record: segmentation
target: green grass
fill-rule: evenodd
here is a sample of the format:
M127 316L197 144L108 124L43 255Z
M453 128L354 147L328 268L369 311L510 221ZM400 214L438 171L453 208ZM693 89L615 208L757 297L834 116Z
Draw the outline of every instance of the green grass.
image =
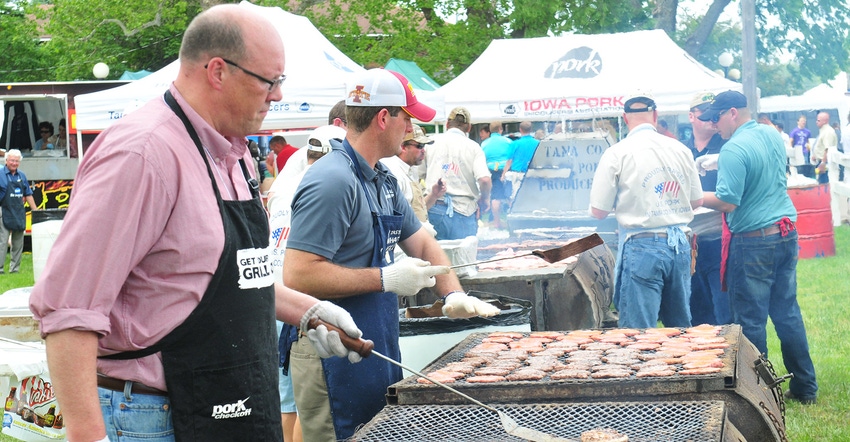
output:
M786 413L787 440L794 442L850 441L850 370L847 363L850 352L850 340L847 335L850 325L847 298L850 294L850 226L845 225L835 229L836 257L803 260L798 263L798 300L802 310L820 389L817 405L803 406L796 403L788 403ZM11 288L33 285L31 254L24 254L21 274L0 276L0 294ZM768 343L771 361L780 375L786 374L782 360L779 342L770 323L768 329ZM17 440L0 434L0 442L13 442Z
M847 364L850 348L847 333L850 328L846 296L850 295L850 226L845 225L835 229L836 256L798 261L798 301L802 311L819 387L818 405L802 406L796 403L787 403L786 420L788 439L795 442L816 441L850 441L850 371ZM788 373L784 368L779 342L770 323L768 329L769 358L780 375Z
M20 273L8 274L9 258L8 252L4 268L6 272L0 276L0 295L11 289L21 287L29 287L34 285L33 267L32 254L29 252L24 252L21 262Z

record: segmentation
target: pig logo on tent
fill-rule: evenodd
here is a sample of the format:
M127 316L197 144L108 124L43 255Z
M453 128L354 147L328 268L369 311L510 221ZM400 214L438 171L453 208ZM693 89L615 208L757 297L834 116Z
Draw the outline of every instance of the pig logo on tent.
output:
M504 105L503 103L502 108L502 114L505 115L514 115L517 113L517 109L515 105L514 104L510 104Z
M544 73L544 77L553 79L562 78L593 78L600 74L602 69L602 61L600 56L594 49L584 46L569 50L563 57L551 63Z

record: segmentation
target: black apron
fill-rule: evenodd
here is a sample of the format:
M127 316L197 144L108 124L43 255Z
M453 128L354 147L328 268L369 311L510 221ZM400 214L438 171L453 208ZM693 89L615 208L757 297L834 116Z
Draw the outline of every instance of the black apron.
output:
M13 174L4 166L6 185L6 192L0 206L2 209L2 221L7 230L13 231L22 231L26 230L26 211L24 206L23 199L26 193L26 187L20 173Z
M336 437L339 441L351 437L358 426L367 422L380 412L386 403L385 394L388 386L403 379L401 369L379 358L366 358L356 364L352 364L345 358L331 358L322 359ZM390 292L373 292L332 301L348 311L363 333L363 338L373 340L377 351L397 361L401 359L399 343L399 318L397 294ZM360 169L358 157L346 139L342 144L354 168L372 213L374 240L370 267L382 267L394 263L394 248L400 237L404 216L393 211L393 215L380 215L376 203L366 188L366 183ZM383 194L384 182L378 179L378 196Z
M240 160L243 173L252 189L253 199L245 201L223 201L199 138L185 114L170 93L166 92L165 101L182 120L205 162L220 210L225 232L225 243L218 267L200 303L184 322L160 341L147 349L108 356L113 359L131 359L161 352L177 441L224 441L243 440L282 441L278 384L278 361L273 279L268 252L268 219L260 201L257 180L250 179L244 161Z

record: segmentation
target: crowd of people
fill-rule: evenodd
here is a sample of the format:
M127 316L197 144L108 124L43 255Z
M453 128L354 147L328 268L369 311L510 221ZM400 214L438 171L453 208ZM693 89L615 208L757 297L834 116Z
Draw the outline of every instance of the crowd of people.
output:
M447 317L494 316L498 308L466 293L438 241L476 236L481 218L490 212L496 229L519 188L540 142L530 121L519 122L516 140L505 136L502 121L492 121L479 134L481 145L469 137L474 117L464 106L450 110L443 133L429 135L411 121L431 122L436 111L419 101L404 75L372 68L352 77L347 96L330 111L327 124L310 132L306 147L296 148L275 136L266 169L275 176L265 207L258 187L261 176L246 137L257 132L272 102L281 101L286 59L282 41L266 38L277 31L264 17L234 5L217 5L198 15L187 27L180 49L180 73L164 95L128 115L98 136L80 166L63 229L29 301L46 341L48 367L70 441L102 442L128 435L169 440L285 440L332 441L349 438L384 407L386 387L402 379L400 368L380 358L368 358L343 346L341 336L370 339L381 354L400 361L398 299L431 286ZM740 92L700 93L691 102L692 137L686 145L659 130L658 108L650 93L638 93L623 102L628 135L602 154L590 192L590 214L601 219L614 212L619 228L615 297L621 327L689 326L694 323L738 323L760 352L767 353L765 333L768 316L776 326L786 366L793 375L787 399L816 403L817 385L796 294L797 216L785 190L787 151L778 131L753 121ZM722 235L696 239L687 225L701 204L723 213ZM6 181L0 195L14 193L35 208L12 152L7 153ZM826 138L809 153L824 167L835 145Z
M689 116L693 131L687 146L658 131L658 108L649 93L637 94L625 101L623 118L629 129L627 136L602 154L591 187L590 215L602 219L613 211L617 219L619 237L613 301L619 313L619 327L653 328L659 320L666 326L682 327L701 322L716 324L739 323L744 334L762 354L767 355L766 326L770 317L781 343L784 364L793 377L785 397L806 404L816 403L818 387L796 291L796 268L798 253L797 212L787 192L787 150L777 129L753 120L743 93L728 91L715 95L707 91L693 96ZM699 239L687 225L693 220L694 210L702 205L722 213L718 235L711 234Z
M282 41L266 38L277 31L264 17L235 5L219 5L200 13L186 29L180 49L180 72L163 97L150 102L98 135L80 166L62 232L51 249L51 257L29 299L46 341L48 365L56 397L61 405L69 441L117 441L121 434L170 440L237 440L249 435L256 440L282 440L284 429L280 389L288 388L280 364L286 365L299 415L303 440L344 440L383 407L386 387L402 378L397 366L345 349L338 333L371 339L382 353L399 360L397 299L433 286L448 317L493 316L499 309L464 292L432 230L424 227L395 178L379 160L399 155L403 145L418 151L426 139L412 127L411 118L430 122L436 111L417 101L405 77L385 70L369 70L353 79L342 107L341 128L313 132L308 147L292 154L279 172L280 186L272 186L272 230L260 196L254 157L245 137L258 131L271 102L280 101L286 63ZM443 183L431 183L427 188L466 209L462 172L447 167ZM269 241L285 243L276 280ZM297 333L276 332L275 319L297 326ZM469 114L458 112L458 128L469 122ZM483 182L490 179L481 153ZM475 194L489 202L489 188ZM398 247L408 257L395 260ZM342 330L330 330L316 319ZM289 341L289 352L278 350Z

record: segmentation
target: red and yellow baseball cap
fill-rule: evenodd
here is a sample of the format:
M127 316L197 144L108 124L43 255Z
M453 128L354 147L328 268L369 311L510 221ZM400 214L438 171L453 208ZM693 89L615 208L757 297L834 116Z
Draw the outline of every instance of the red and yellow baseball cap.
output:
M411 117L423 122L431 121L436 114L435 110L418 101L410 83L403 75L393 71L382 69L370 69L354 77L353 81L348 86L348 94L346 98L346 106L380 107L398 106L403 108Z

